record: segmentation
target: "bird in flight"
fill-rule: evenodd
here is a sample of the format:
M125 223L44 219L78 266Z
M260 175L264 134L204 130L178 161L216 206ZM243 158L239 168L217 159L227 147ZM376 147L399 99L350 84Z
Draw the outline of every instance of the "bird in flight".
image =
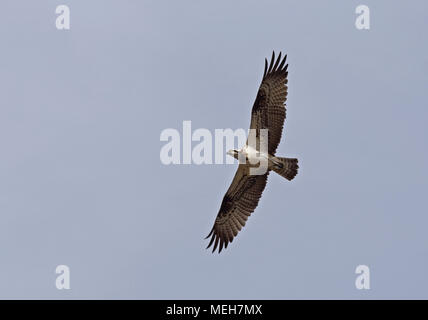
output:
M270 170L275 172L288 180L292 180L298 172L298 159L275 156L276 150L280 141L286 116L285 102L287 95L287 88L288 64L285 65L286 55L281 60L281 52L276 60L274 51L270 63L265 58L265 65L263 77L251 113L250 131L255 131L255 146L249 144L249 138L244 148L237 150L229 150L227 154L239 160L239 166L232 182L223 199L213 227L206 239L211 237L207 249L213 245L212 253L218 248L219 253L231 243L238 233L245 225L248 218L255 209L265 188ZM252 174L251 169L255 167L254 157L266 159L267 167L263 174ZM262 131L267 131L267 142L265 148L261 147ZM242 163L241 159L246 159Z

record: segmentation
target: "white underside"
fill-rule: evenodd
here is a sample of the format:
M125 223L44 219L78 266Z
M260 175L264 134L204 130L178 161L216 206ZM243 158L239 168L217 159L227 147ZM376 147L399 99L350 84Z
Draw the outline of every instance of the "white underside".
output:
M247 145L240 149L239 152L245 154L248 159L250 163L254 163L254 164L258 163L261 159L269 160L270 157L269 157L268 153L264 153L260 152L254 148L250 146Z

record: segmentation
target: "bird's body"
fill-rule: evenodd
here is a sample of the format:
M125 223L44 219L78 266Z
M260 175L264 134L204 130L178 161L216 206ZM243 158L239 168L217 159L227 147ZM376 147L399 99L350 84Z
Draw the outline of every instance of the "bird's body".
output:
M257 206L267 181L270 171L274 171L286 179L291 180L296 176L298 168L298 159L277 157L275 153L281 138L286 113L285 104L287 93L287 65L285 65L286 55L282 61L280 52L277 61L273 52L270 64L265 59L265 68L262 82L252 109L250 129L255 132L255 139L248 139L246 145L241 149L228 151L229 155L239 160L239 166L234 178L224 197L214 225L210 233L206 238L211 237L208 247L214 244L213 252L218 248L219 252L231 242L245 224L248 218ZM266 169L255 173L254 169L261 167L264 162ZM267 130L267 140L264 134Z
M245 163L248 168L258 168L260 164L260 161L264 161L268 164L267 169L272 170L275 168L281 168L281 161L276 157L247 144L239 150L229 150L228 155L232 156L239 161L245 162Z

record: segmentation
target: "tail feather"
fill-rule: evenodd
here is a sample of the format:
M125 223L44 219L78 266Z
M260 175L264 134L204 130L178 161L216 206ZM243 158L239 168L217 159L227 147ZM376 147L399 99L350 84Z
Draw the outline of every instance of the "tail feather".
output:
M280 175L288 180L291 180L297 175L299 166L298 165L298 159L294 158L275 157L277 161L278 159L278 163L275 163L275 164L272 169L274 171Z

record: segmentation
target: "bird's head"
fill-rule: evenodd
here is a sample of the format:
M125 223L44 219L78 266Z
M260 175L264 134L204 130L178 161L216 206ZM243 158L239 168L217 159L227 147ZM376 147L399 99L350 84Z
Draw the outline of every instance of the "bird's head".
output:
M239 154L238 150L232 149L228 151L227 150L227 154L237 159L238 158L238 154Z

